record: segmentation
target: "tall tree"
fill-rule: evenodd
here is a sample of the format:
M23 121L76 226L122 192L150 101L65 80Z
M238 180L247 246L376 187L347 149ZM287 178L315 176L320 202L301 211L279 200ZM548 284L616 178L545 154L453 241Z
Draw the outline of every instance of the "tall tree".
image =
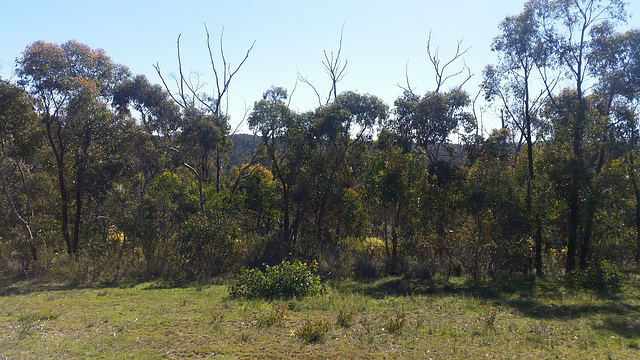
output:
M282 204L282 244L288 252L292 251L296 245L298 229L300 218L297 212L292 215L292 195L297 183L297 179L307 156L308 145L307 140L309 127L308 116L296 114L289 109L285 103L287 96L286 90L282 88L272 88L265 92L262 99L254 104L254 108L248 119L250 128L259 133L267 156L271 162L273 175L278 181L281 188Z
M188 168L194 175L199 183L201 189L204 182L208 181L209 166L208 161L211 150L215 152L216 179L216 191L220 193L221 152L226 142L228 131L228 111L223 106L223 100L228 94L229 88L232 80L247 60L255 44L255 40L247 51L244 57L234 69L226 60L223 44L223 30L219 40L220 60L216 61L212 49L208 28L205 25L206 35L206 41L215 82L215 89L212 95L200 94L200 84L195 84L183 74L182 61L180 51L180 34L177 40L177 50L179 77L177 81L177 92L173 94L162 75L159 65L155 65L156 70L162 81L167 91L175 102L185 113L183 118L187 123L191 120L197 120L202 125L204 120L209 128L208 133L216 132L220 135L208 138L217 141L202 148L202 153L196 157L200 162L205 161L204 166L187 162L184 152L184 148L170 144L169 149L177 153L180 157L184 166ZM201 192L200 201L200 209L204 208L204 196ZM201 114L194 117L197 113Z
M638 106L640 106L640 55L637 50L640 46L640 30L634 29L621 33L616 32L612 23L604 22L591 30L590 52L587 57L593 64L591 70L593 75L597 77L598 81L595 92L600 102L599 109L602 114L610 117L615 128L618 139L624 143L627 175L635 198L636 261L640 261L640 187L636 169L637 165L636 157L639 151L640 137L640 130L638 126Z
M571 144L572 149L570 191L568 199L568 234L566 271L573 271L576 266L576 254L580 246L580 266L585 267L590 254L590 228L595 210L595 197L598 191L585 182L585 161L583 146L588 109L585 84L589 76L592 64L588 59L589 33L591 29L606 20L614 22L626 20L625 2L621 0L542 0L535 3L544 28L544 43L547 49L547 53L556 55L551 64L568 75L576 90L575 105L563 108L559 107L551 93L551 87L544 71L542 73L549 100L570 123L572 135ZM585 194L589 202L583 239L578 238L580 219L583 211L580 199ZM599 162L595 167L599 169L603 166ZM604 159L604 155L599 158Z
M542 276L542 228L541 215L538 209L533 208L534 191L533 186L535 175L534 171L533 148L534 143L533 122L540 105L541 94L537 95L532 92L532 82L536 66L543 63L541 30L533 2L528 2L525 6L523 12L515 16L506 17L499 25L501 34L493 39L492 50L498 53L500 63L496 66L490 64L484 69L482 86L487 100L497 100L506 114L509 121L520 134L520 139L524 138L527 150L528 176L526 191L526 207L534 228L535 249L534 266L538 276ZM516 154L520 149L521 140L516 147Z
M69 254L78 255L83 204L83 198L86 192L87 169L97 137L108 134L109 123L115 119L111 116L109 105L115 86L129 75L127 67L113 63L102 49L92 50L87 46L75 41L70 41L61 45L41 41L37 41L26 48L18 62L19 84L27 88L37 100L37 111L45 130L49 145L56 162L58 185L59 190L62 233ZM75 204L73 215L73 231L69 230L69 204ZM75 178L70 184L69 177Z
M30 221L34 216L32 209L29 191L26 186L26 178L30 173L34 150L38 147L40 131L37 127L37 117L31 100L25 92L7 81L0 79L0 190L9 207L14 218L24 230L26 240L33 260L37 261L37 246L31 226ZM20 206L15 199L17 194L26 194L26 205Z

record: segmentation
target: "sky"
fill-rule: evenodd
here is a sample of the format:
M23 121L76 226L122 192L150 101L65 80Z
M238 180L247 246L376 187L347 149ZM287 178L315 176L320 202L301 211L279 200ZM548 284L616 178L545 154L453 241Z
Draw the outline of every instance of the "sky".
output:
M114 62L128 66L133 73L145 75L153 84L162 82L153 65L159 66L165 79L170 80L178 71L176 40L180 37L183 72L203 84L202 91L213 94L214 79L206 43L205 23L209 30L216 62L221 65L218 49L220 36L224 28L223 43L225 59L235 69L255 40L255 45L244 65L232 80L228 94L228 110L232 128L244 134L250 131L242 118L271 86L281 86L293 92L290 107L299 112L312 110L318 106L317 97L309 85L295 82L299 74L306 77L325 98L332 84L322 65L325 50L329 54L338 50L342 28L343 32L341 59L348 61L345 78L338 85L338 92L349 90L377 96L390 106L402 92L407 76L414 91L422 95L436 87L433 67L427 56L426 48L430 32L432 51L437 49L441 61L447 61L454 55L459 41L463 50L469 48L463 59L473 75L463 88L473 96L477 94L484 66L496 62L496 56L490 49L493 38L498 35L498 24L507 16L521 13L525 0L394 0L326 0L322 1L292 0L251 1L247 0L113 0L109 1L77 0L0 0L2 10L0 18L0 77L14 80L15 61L28 45L38 40L60 43L73 39L92 47L104 49ZM487 130L500 126L494 111L481 101L477 109ZM640 1L634 0L626 7L631 17L622 30L640 27ZM444 89L458 85L463 76L445 82ZM464 66L461 61L451 65L451 73L461 70Z

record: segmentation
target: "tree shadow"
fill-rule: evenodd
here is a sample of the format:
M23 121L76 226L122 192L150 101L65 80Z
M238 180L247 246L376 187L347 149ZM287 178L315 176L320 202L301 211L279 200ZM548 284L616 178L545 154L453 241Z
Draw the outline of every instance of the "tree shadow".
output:
M640 338L640 318L637 313L636 316L616 318L608 318L604 320L603 324L594 326L595 329L600 329L607 330L629 339L636 339Z
M412 295L463 295L472 296L488 300L494 300L502 298L504 294L508 293L529 292L534 283L526 279L521 279L509 281L482 281L468 280L461 282L454 282L447 279L415 279L407 276L403 277L398 276L373 279L360 279L357 281L346 282L340 283L337 287L338 291L357 293L377 299L392 296L392 297Z

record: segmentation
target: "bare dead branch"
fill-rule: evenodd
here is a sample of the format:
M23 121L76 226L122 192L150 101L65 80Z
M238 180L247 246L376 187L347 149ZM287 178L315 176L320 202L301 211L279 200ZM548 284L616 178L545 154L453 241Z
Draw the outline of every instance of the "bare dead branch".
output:
M411 87L408 74L408 64L409 60L407 60L407 61L405 64L405 74L406 88L398 84L398 88L399 87L405 92L409 92L410 94L414 94L414 92L412 88Z
M321 97L319 93L315 87L308 79L305 75L304 78L299 71L298 69L297 71L297 79L302 82L306 84L311 87L314 92L315 93L318 100L319 107L320 106L322 106L322 101Z
M471 47L470 46L463 50L461 50L463 39L458 40L455 53L450 60L448 60L445 64L441 66L441 60L439 56L439 48L436 48L435 52L432 52L431 47L431 32L430 30L427 46L427 55L435 70L436 86L435 92L438 93L443 84L448 80L461 74L467 69L470 75L462 84L466 83L471 77L470 70L465 63L463 68L459 71L445 77L445 72L448 67L460 58L464 56Z
M297 88L298 82L299 80L297 76L293 89L289 95L289 98L287 104L287 108L289 108L294 94Z
M215 97L216 102L214 108L214 113L220 115L220 108L222 100L227 92L232 79L244 64L248 58L257 41L255 39L247 51L244 57L237 67L232 71L231 65L227 63L226 57L224 51L223 42L224 28L222 29L219 41L220 49L220 54L222 61L222 76L221 78L216 66L210 42L210 34L208 28L205 23L207 49L208 49L211 66L214 74L216 87L215 92L216 92Z

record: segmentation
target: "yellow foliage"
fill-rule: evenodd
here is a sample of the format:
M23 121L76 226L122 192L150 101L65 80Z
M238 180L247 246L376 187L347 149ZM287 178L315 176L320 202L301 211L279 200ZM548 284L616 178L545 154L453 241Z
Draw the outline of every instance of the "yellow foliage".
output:
M377 237L365 237L367 238L354 239L355 245L354 249L356 253L361 254L373 259L380 259L384 257L386 249L385 245L384 240Z
M113 244L121 245L123 243L124 239L124 233L118 229L114 226L111 226L107 231L107 239Z

